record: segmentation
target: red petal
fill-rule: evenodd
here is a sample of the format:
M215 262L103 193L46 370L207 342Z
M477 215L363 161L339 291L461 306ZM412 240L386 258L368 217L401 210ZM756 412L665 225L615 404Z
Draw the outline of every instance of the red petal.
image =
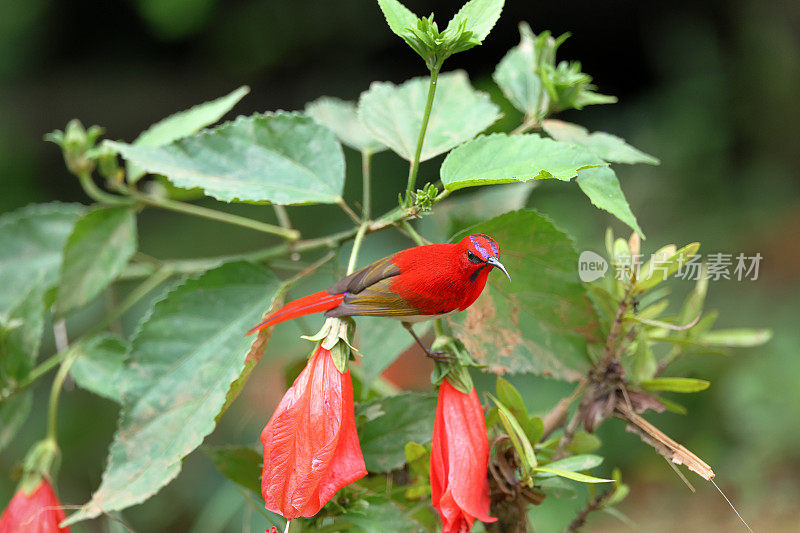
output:
M320 348L315 354L287 392L262 433L261 440L264 447L264 460L262 490L267 509L281 514L288 519L300 516L313 516L342 487L366 474L355 428L351 382L349 373L343 375L336 369L328 350Z
M27 533L70 533L70 527L59 528L58 524L66 518L60 502L47 481L42 481L30 495L26 495L22 490L18 490L0 518L0 533L17 533L23 531Z
M475 517L485 522L496 521L489 514L490 503L487 478L488 452L488 442L483 411L474 388L469 395L461 393L445 379L440 388L433 439L431 461L431 478L433 502L439 510L445 530L457 531L463 528L462 519L469 530Z

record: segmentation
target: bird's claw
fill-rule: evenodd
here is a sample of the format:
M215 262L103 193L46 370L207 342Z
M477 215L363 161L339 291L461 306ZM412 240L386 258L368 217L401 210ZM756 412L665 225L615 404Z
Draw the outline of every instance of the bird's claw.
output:
M426 350L426 355L435 361L442 363L456 361L457 357L450 355L450 353L446 351L436 351Z

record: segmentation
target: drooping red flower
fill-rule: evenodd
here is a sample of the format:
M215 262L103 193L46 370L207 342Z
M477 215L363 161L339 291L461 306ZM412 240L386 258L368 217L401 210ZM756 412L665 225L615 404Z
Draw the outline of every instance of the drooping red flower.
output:
M468 395L460 392L445 379L440 386L433 434L430 469L433 506L437 508L443 527L443 533L469 532L476 518L484 522L493 522L497 519L489 516L490 504L487 474L489 447L483 411L474 387Z
M0 518L0 533L70 533L70 527L59 528L58 524L66 518L61 503L55 494L51 486L46 480L42 480L29 495L23 489L19 489L12 499Z
M290 519L301 516L308 517L315 515L339 489L359 479L367 474L355 426L352 383L349 370L341 374L335 366L329 350L319 347L283 398L260 436L264 451L262 491L267 509Z

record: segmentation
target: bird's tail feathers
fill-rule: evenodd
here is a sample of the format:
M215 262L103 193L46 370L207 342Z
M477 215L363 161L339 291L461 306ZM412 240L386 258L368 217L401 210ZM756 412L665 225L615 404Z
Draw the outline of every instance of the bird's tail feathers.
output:
M301 316L318 312L326 311L336 307L344 300L344 293L336 294L330 294L326 291L321 291L288 303L280 309L270 315L263 321L254 327L245 334L248 335L277 324Z

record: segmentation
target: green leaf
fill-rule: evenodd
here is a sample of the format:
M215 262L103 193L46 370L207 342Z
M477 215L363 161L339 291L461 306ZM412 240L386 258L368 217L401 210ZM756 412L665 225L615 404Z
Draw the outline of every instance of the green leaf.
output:
M409 392L359 403L356 413L359 439L367 470L371 472L387 472L402 467L405 463L405 445L409 442L424 444L431 440L437 397L433 394Z
M261 479L263 459L262 455L252 448L243 446L211 446L205 445L200 448L209 458L217 469L227 478L235 483L261 497Z
M556 140L584 147L602 159L609 162L632 164L643 163L655 165L661 163L658 159L639 150L628 144L621 138L605 132L597 132L591 133L583 126L555 119L547 119L542 121L542 128L549 136Z
M510 50L498 64L493 76L494 81L501 89L503 93L513 106L526 115L538 119L546 115L548 111L549 96L538 74L541 63L554 63L556 49L560 43L551 37L549 32L544 32L536 37L527 23L523 22L519 25L520 33L520 44Z
M644 390L677 392L682 393L692 393L701 391L707 389L710 385L709 381L691 378L671 377L666 377L662 378L656 378L642 381L640 385Z
M128 207L110 207L92 210L77 221L65 245L56 302L57 313L63 314L86 304L97 296L121 273L137 249L136 217L135 211Z
M594 451L601 447L602 441L595 435L582 430L575 433L571 442L567 447L567 451L573 454L579 455Z
M578 255L570 238L544 217L532 210L524 210L505 214L473 227L453 239L458 240L467 234L484 233L493 237L500 246L500 258L512 277L511 283L499 272L490 273L488 285L481 296L464 314L456 315L454 331L477 360L497 372L527 372L573 381L581 378L590 367L586 346L588 342L600 342L599 320L584 287L577 278Z
M569 457L556 461L550 463L546 465L548 468L566 471L574 471L574 472L587 470L599 466L603 461L603 457L591 454L583 454Z
M499 108L492 103L488 95L473 89L465 72L455 71L440 75L432 109L424 141L420 160L424 161L443 153L483 131L499 118ZM426 102L429 82L429 78L415 78L398 86L388 82L375 82L359 97L358 116L375 137L399 155L409 161L413 160Z
M133 144L140 146L161 146L195 133L201 129L218 121L240 101L251 90L246 86L242 86L225 96L194 106L189 109L171 115L152 125L135 139ZM146 172L130 164L127 169L127 180L131 183L137 182Z
M345 530L348 531L368 533L383 533L388 530L408 532L425 531L420 525L397 505L382 495L368 495L360 498L349 507L339 518L348 522L354 526Z
M305 108L305 113L312 117L315 121L333 131L341 142L358 151L370 153L375 153L388 149L373 136L359 119L355 103L331 97L322 97L307 104Z
M365 384L370 384L403 353L412 345L414 341L407 331L396 321L373 317L358 317L357 321L358 325L356 329L358 336L357 346L362 359L363 379ZM422 337L430 330L432 324L422 324L416 327L416 333Z
M702 344L709 346L742 347L754 347L764 344L770 340L773 334L772 330L766 329L753 329L741 328L739 329L722 329L706 332L699 336L697 340Z
M463 47L458 51L465 50L482 43L496 23L500 15L504 4L504 0L471 0L464 4L461 8L449 22L444 33L455 32L463 25L463 29L472 33L469 40L471 46Z
M550 474L585 483L596 483L613 482L613 480L594 477L582 473L548 467L537 467L536 469L537 473L541 473L543 474L537 477L544 477L544 475Z
M12 440L27 419L31 411L33 402L33 394L31 390L28 390L11 399L0 402L0 451L2 451Z
M637 292L642 293L652 288L670 277L697 252L700 246L699 242L693 242L676 251L674 245L668 245L655 252L649 261L642 266L638 274L635 288Z
M527 421L528 417L527 410L520 394L512 384L499 376L496 381L496 390L497 398L513 415L518 420L522 420Z
M440 176L446 189L455 190L465 187L552 178L567 181L577 176L579 170L594 167L606 165L603 161L584 149L568 144L541 137L536 134L510 135L503 133L498 133L485 136L481 136L454 149L445 159L440 170Z
M130 372L125 365L128 351L130 347L125 340L110 334L100 334L81 343L72 349L78 350L78 354L70 370L71 375L78 386L100 396L121 404L123 400L123 387L126 382L126 372Z
M108 462L100 486L86 505L67 520L70 524L143 502L179 474L183 458L196 448L215 427L215 418L222 407L231 384L242 372L251 340L242 334L260 318L279 288L277 277L263 267L247 263L227 263L179 286L156 304L133 338L122 389L124 402L117 432L110 448Z
M658 368L658 364L646 338L642 334L637 341L636 350L631 370L632 378L633 382L641 382L652 378L655 374Z
M524 430L510 410L501 402L490 394L489 396L494 402L498 409L498 414L503 426L511 441L518 455L521 459L522 467L527 476L538 464L533 447Z
M283 204L334 203L340 199L344 182L344 159L341 147L330 130L302 114L280 112L257 114L247 117L239 117L235 120L162 146L141 146L105 141L125 158L149 172L165 175L175 186L185 188L200 187L210 196L225 202L237 201L268 202Z
M396 0L378 0L379 6L391 30L397 35L406 40L410 33L409 28L417 25L418 17L401 3Z
M39 351L44 325L44 319L45 311L43 274L40 274L38 281L31 286L29 291L20 302L10 310L7 317L0 315L0 390L8 387L13 389L16 383L27 375L33 367Z
M62 259L62 249L76 221L84 212L84 206L73 204L50 203L48 204L34 204L0 216L0 307L0 315L5 314L30 292L31 288L42 278L45 288L50 288L57 282L59 269Z
M612 214L642 236L644 239L644 235L622 191L616 174L609 166L584 169L579 172L576 181L581 189L595 206Z

